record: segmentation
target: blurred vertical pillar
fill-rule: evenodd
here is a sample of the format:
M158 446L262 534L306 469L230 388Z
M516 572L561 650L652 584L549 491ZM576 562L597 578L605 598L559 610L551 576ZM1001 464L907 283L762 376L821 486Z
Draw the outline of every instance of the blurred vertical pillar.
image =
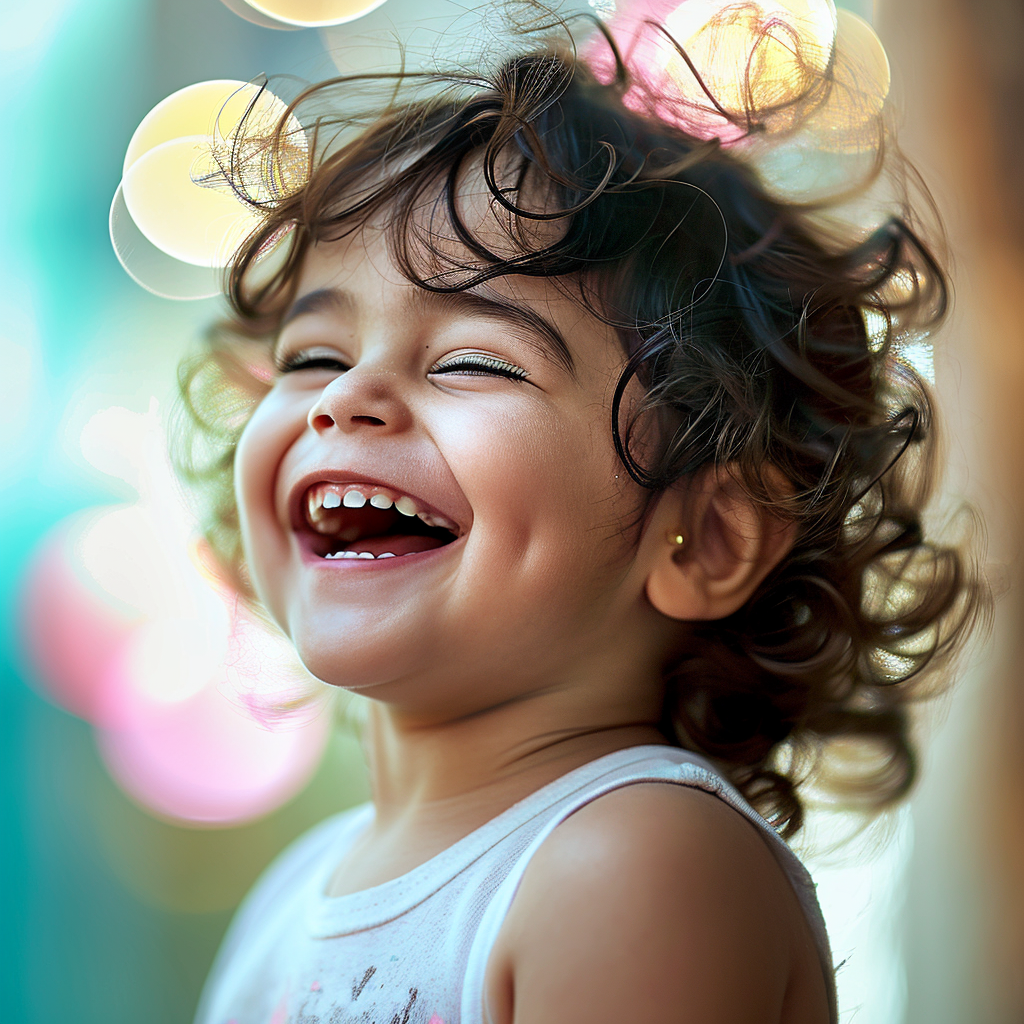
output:
M1010 593L1002 600L988 659L977 654L966 670L925 767L924 786L915 801L916 844L908 894L908 1024L1018 1024L1024 1016L1024 634L1018 625L1021 615L1019 550L1024 496L1024 145L1024 9L1019 0L879 0L877 26L893 61L897 99L905 111L901 143L933 189L949 234L956 302L953 318L940 343L937 382L940 404L952 410L950 460L955 468L953 489L978 502L990 528L990 558L1009 566Z

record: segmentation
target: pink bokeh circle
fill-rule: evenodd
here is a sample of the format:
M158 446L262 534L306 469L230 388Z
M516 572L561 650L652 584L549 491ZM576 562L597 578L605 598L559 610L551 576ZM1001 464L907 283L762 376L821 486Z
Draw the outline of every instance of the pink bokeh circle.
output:
M43 694L68 712L93 723L98 723L104 701L101 689L107 670L139 621L139 616L109 600L95 585L73 556L78 523L74 521L61 525L43 541L29 565L21 589L21 641Z
M328 712L300 722L280 721L272 729L261 724L230 698L222 685L207 685L186 699L167 704L141 692L129 675L127 648L111 665L102 692L117 706L102 718L117 725L97 730L98 749L110 772L128 794L159 815L180 821L211 824L237 823L267 814L300 790L319 763L331 728Z

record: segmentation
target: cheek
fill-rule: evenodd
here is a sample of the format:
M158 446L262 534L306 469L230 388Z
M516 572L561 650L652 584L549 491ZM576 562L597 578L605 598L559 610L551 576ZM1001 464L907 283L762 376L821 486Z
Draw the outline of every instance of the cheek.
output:
M276 500L276 486L281 465L289 449L305 425L305 419L272 394L258 406L241 435L235 454L234 484L244 556L258 596L273 614L280 619L274 593L275 568L287 557L287 534L281 527Z
M583 410L574 418L539 404L531 416L523 416L522 410L500 411L459 431L457 449L460 465L452 466L484 528L481 539L487 542L486 558L495 570L504 569L514 577L527 576L542 590L552 586L565 588L565 573L602 574L611 566L618 567L625 552L622 525L636 509L638 500L616 475L632 484L621 471L602 409Z
M542 495L547 505L559 496L553 484L564 475L566 464L565 453L572 448L575 432L564 420L539 403L526 414L517 407L490 409L487 416L469 416L446 427L444 447L451 453L452 468L474 507L492 516L507 510L509 519L530 519L529 510L539 512L538 500Z
M272 435L268 429L268 417L264 408L265 402L256 410L241 434L235 455L234 472L235 495L243 531L252 520L266 510L259 507L266 504L266 496L272 497L274 472L276 462Z

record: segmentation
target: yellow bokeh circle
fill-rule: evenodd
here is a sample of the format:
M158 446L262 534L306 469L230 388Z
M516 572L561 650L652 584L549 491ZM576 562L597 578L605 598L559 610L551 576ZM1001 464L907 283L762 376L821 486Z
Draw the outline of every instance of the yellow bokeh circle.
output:
M158 103L146 116L132 135L124 161L124 173L147 151L167 141L187 136L204 135L230 137L234 135L243 117L247 115L247 126L258 121L261 128L270 129L285 113L286 105L263 86L255 83L226 79L200 82L177 91ZM298 127L297 122L288 128Z
M132 137L125 156L122 181L111 209L111 235L118 258L135 279L158 294L184 298L213 294L210 276L182 273L173 267L173 261L199 268L227 267L240 245L262 222L261 204L271 202L302 184L306 170L306 138L298 121L287 113L286 105L261 84L218 79L186 87L163 100L142 121Z
M192 178L214 173L216 169L208 136L190 136L167 141L149 150L134 163L124 177L122 183L125 202L132 218L146 238L169 255L181 261L199 266L224 267L241 244L261 223L261 215L239 200L229 189L201 187Z
M891 84L889 63L884 47L871 25L850 11L840 10L831 89L826 101L810 122L829 148L845 150L860 150L873 147L877 142L877 119L883 109Z
M700 88L682 57L666 48L666 71L701 103L713 102L732 114L778 108L805 93L809 82L821 77L829 66L836 37L837 15L832 0L770 0L724 5L718 0L685 0L665 18L665 27L699 72L710 97Z
M322 28L341 24L357 19L382 5L385 0L223 0L227 6L242 17L248 17L250 11L257 16L249 19L268 27L289 28Z

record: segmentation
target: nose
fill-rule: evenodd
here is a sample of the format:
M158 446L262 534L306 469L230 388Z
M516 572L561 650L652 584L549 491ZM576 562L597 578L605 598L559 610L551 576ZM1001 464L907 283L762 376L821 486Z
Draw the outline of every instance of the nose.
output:
M336 427L345 433L368 429L380 433L393 433L406 429L411 421L410 409L397 393L398 377L396 373L380 371L364 371L356 367L338 376L326 386L310 410L308 416L309 426L320 435Z

